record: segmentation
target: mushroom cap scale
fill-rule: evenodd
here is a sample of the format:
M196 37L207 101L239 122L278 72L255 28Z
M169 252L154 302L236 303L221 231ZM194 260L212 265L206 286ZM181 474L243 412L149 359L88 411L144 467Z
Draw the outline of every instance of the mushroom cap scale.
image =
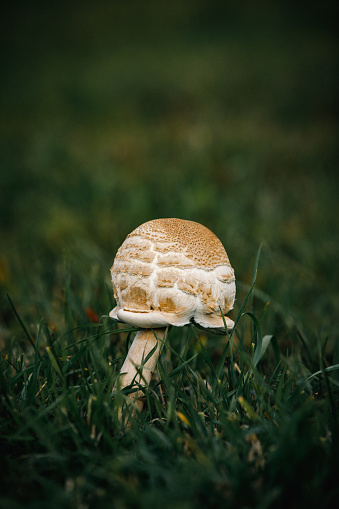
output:
M183 326L195 321L201 327L225 330L221 310L224 315L233 308L235 297L235 277L226 252L220 240L207 228L195 222L173 218L151 220L143 224L130 233L118 251L111 269L113 287L117 305L110 313L111 317L136 326L145 328L162 327L169 325ZM227 328L233 328L233 321L225 317Z
M172 218L164 218L149 221L143 224L130 233L127 238L137 237L149 240L153 242L156 250L164 255L172 253L176 255L183 253L186 255L187 259L192 261L192 266L203 268L207 270L223 264L230 266L229 259L223 246L217 236L204 226L196 222Z

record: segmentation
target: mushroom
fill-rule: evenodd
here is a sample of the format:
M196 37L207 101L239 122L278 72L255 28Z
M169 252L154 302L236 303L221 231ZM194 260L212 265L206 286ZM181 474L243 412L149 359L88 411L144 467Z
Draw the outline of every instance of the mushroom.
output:
M142 329L136 335L120 371L119 386L123 388L136 382L137 386L148 386L154 370L164 341L167 327L172 326L182 327L191 323L217 332L226 333L225 324L228 330L233 328L234 322L225 316L233 307L236 289L234 272L222 243L209 229L196 222L173 218L149 220L130 233L117 252L111 271L116 306L110 313L111 318ZM139 409L142 410L142 391L129 394Z

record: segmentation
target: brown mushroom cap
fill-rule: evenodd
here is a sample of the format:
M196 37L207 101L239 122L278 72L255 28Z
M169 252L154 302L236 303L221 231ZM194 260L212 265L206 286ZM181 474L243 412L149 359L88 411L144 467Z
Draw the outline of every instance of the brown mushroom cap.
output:
M203 327L225 330L221 310L224 315L233 308L235 297L235 276L224 247L218 238L207 228L196 222L172 218L165 218L146 222L129 234L118 251L111 269L113 287L117 305L111 312L110 316L129 324L144 328L163 327L167 325L183 326L193 321ZM233 322L227 317L226 322L228 328L233 328Z

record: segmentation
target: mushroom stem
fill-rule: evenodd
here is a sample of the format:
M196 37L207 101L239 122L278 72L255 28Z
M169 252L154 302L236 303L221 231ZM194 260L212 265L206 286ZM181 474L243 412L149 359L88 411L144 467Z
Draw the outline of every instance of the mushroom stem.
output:
M156 329L143 329L137 333L129 350L126 358L121 368L118 382L120 390L133 383L133 379L137 386L148 386L149 384L161 351L162 344L161 340L165 337L166 328L160 328ZM142 410L143 404L140 399L143 395L143 391L139 391L130 393L129 398L134 402L140 412ZM144 361L154 348L157 348L146 362Z

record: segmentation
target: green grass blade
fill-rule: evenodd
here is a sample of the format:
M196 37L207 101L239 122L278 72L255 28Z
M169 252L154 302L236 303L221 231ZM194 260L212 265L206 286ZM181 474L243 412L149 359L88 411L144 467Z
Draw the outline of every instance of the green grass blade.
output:
M287 369L287 365L286 363L281 373L275 397L275 404L279 406L281 404L282 398L282 394L285 382L285 377Z
M257 276L259 263L262 249L262 244L261 242L257 251L252 277L252 285L255 284ZM251 294L250 305L250 310L253 315L254 313L254 293L253 290ZM255 332L254 330L255 326L252 321L252 337L254 336Z
M57 373L62 381L65 382L65 378L60 367L58 362L50 347L48 346L47 345L46 350L47 354L54 369Z
M259 417L253 408L243 396L239 396L238 399L238 401L250 418L256 421L260 418Z
M261 252L262 248L262 244L261 243L258 249L254 266L252 278L252 282L248 292L240 309L236 318L234 327L231 332L232 336L240 319L243 314L249 299L252 296L254 287L255 287L260 257Z
M222 396L226 404L227 403L228 405L228 399L226 394L223 388L219 383L219 378L218 380L217 375L212 362L209 355L195 330L193 331L202 351L204 358L210 368L213 375L214 381L218 384L214 387L219 387L221 391Z
M326 373L334 371L339 370L339 364L335 364L322 369L310 375L307 379L307 381L317 376L321 375L325 372Z
M33 370L30 379L27 391L27 396L28 404L32 403L35 397L40 366L39 358L40 358L39 350L41 333L44 326L44 320L41 320L39 326L37 335L35 343L35 354Z
M35 343L32 337L29 333L28 330L23 321L19 315L9 295L7 294L6 294L14 313L18 320L25 334L31 345L35 348Z

